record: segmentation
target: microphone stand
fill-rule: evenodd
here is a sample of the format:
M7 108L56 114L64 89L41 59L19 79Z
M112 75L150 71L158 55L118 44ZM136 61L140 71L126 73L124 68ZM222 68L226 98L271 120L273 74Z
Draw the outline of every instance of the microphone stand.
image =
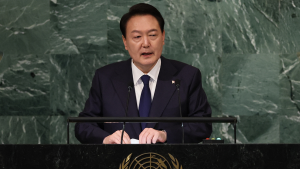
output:
M180 84L180 80L175 80L175 84L178 92L178 101L180 113L180 117L182 117L181 107L180 96L180 89L179 91ZM184 143L184 132L183 121L181 126L182 128L182 143Z
M128 86L128 96L126 105L126 109L125 114L127 118L128 107L129 105L130 92L132 88L133 85L131 84L129 85ZM121 137L121 144L123 144L123 137L125 129L125 122L123 122L123 127Z

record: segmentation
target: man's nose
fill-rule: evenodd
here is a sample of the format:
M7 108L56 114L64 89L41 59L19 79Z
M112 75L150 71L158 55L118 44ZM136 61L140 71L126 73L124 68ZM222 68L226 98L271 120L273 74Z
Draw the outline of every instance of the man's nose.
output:
M150 46L150 42L148 38L149 37L144 37L143 40L142 47L147 48Z

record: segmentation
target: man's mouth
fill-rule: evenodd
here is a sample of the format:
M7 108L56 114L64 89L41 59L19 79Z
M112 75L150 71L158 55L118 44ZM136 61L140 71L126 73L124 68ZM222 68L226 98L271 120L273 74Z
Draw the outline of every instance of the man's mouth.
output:
M149 56L153 54L152 52L146 52L142 53L142 56L146 56L145 57Z

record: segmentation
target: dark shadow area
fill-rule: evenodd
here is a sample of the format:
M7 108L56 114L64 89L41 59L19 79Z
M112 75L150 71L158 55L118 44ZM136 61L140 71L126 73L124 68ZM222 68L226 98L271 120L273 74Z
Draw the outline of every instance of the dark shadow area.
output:
M0 51L0 63L1 61L3 56L3 52Z

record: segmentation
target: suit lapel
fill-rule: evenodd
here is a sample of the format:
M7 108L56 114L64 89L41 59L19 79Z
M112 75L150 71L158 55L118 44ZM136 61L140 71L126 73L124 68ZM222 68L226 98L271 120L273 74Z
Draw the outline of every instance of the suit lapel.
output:
M128 86L130 82L133 82L132 72L131 65L131 59L128 59L128 60L124 62L115 70L116 74L116 76L112 79L112 83L117 94L123 106L124 117L126 116L125 114L127 101L128 93ZM139 117L139 115L136 102L136 97L134 88L134 86L132 90L131 90L128 108L127 117ZM141 131L141 127L139 123L131 123L132 124L138 136Z
M172 84L173 76L177 71L175 67L166 59L162 57L161 58L161 62L162 60L160 71L157 82L154 97L152 103L150 112L149 117L161 117L163 112L169 101L172 96L176 90L176 88L174 84ZM158 123L148 123L146 127L154 128L154 126Z

